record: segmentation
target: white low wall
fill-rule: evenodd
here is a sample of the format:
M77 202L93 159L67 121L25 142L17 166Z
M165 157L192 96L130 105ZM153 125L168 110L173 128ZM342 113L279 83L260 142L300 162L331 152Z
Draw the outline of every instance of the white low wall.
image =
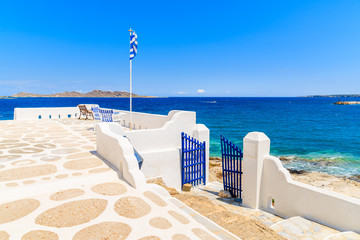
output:
M276 214L283 217L301 216L342 231L354 231L360 233L360 199L354 198L334 192L325 190L292 180L290 173L282 166L281 161L277 158L269 155L270 147L270 140L264 133L252 132L247 135L244 139L243 178L243 205L258 209L262 209ZM274 198L274 206L271 205Z
M137 112L132 112L132 114L128 111L119 110L115 110L124 113L121 117L121 125L126 126L124 127L130 128L130 122L131 120L132 129L154 129L163 127L166 122L168 122L177 111L171 111L167 116L165 115L152 114Z
M200 141L206 141L206 181L208 178L209 144L209 129L201 124L196 124L196 112L178 111L171 111L166 118L169 119L161 128L153 129L144 129L127 131L118 124L107 124L110 131L119 138L126 136L129 140L131 144L143 158L143 164L141 170L144 174L146 178L158 177L162 177L167 186L181 189L181 132L185 132L189 135L194 137ZM102 145L98 141L98 148L102 148ZM103 131L97 131L97 135L102 134ZM101 129L104 124L97 124ZM108 151L111 151L112 147L108 146ZM118 161L113 164L122 165ZM153 117L156 118L158 114ZM103 157L108 160L106 156Z
M145 186L146 182L144 175L139 169L138 163L136 157L135 157L133 148L128 139L120 135L115 132L111 131L110 124L101 123L96 125L97 139L97 153L113 165L116 169L119 175L123 177L129 184L135 188L139 188Z
M80 113L79 108L77 107L58 107L54 108L15 108L14 111L14 120L19 120L38 119L53 119L74 118L78 118Z

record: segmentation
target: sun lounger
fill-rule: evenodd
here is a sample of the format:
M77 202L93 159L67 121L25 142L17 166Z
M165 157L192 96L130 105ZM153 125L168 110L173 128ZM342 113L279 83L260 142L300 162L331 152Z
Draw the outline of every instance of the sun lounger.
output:
M95 130L96 124L102 120L101 116L100 109L97 105L96 107L91 107L92 113L93 111L94 123L94 132Z
M111 109L107 110L109 109L101 109L100 107L99 111L101 115L101 118L102 122L113 122L113 110Z
M84 105L78 105L80 112L79 120L80 118L81 120L81 116L85 116L85 120L86 118L87 120L90 115L94 120L94 117L92 111L87 109L88 108Z

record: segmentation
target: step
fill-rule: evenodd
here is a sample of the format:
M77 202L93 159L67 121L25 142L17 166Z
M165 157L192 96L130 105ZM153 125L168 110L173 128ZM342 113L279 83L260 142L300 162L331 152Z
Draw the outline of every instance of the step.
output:
M325 240L360 240L360 234L354 233L356 232L348 231L346 232L342 232L328 236Z
M330 236L330 235L334 235L340 233L340 232L336 230L320 224L313 222L302 217L296 216L297 217L292 217L279 222L272 225L271 228L280 235L288 239L317 239L322 240Z

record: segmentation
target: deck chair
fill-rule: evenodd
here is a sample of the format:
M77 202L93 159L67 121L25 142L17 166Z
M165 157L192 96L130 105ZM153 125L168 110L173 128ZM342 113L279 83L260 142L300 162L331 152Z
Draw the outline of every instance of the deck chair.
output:
M87 109L88 108L84 105L78 105L80 112L79 118L80 120L81 116L85 116L85 120L88 119L88 116L92 116L90 117L94 118L92 111Z
M96 107L91 107L92 113L93 111L94 123L94 128L93 128L95 132L95 130L96 124L102 120L101 117L100 109L97 105Z
M112 110L102 109L100 107L99 111L101 115L101 121L104 122L113 122L113 110L111 109Z

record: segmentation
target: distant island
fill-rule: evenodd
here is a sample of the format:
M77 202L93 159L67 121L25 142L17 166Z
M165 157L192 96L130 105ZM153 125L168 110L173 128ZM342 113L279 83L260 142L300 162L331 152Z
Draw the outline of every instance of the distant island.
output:
M312 97L316 98L317 97L324 97L339 98L359 98L360 96L360 94L334 94L330 95L314 95L302 96L305 97Z
M60 93L46 94L38 94L22 92L13 95L10 97L16 98L20 98L45 97L54 97L65 98L69 97L100 98L127 98L131 97L129 92L121 91L111 91L93 90L93 91L85 93L81 93L76 91L68 91ZM137 98L157 98L153 96L144 96L132 93L132 97Z

